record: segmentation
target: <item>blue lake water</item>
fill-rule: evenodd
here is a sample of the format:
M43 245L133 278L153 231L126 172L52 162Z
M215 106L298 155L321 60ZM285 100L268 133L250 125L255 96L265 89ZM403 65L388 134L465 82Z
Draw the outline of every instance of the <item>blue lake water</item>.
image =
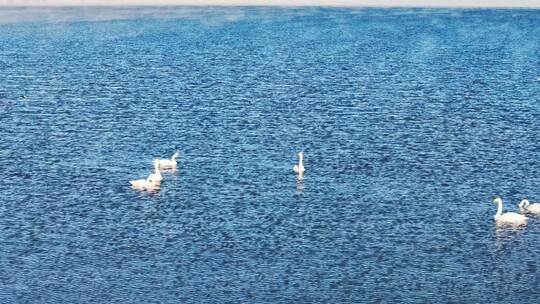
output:
M525 197L540 202L540 10L355 9L305 8L0 8L0 171L4 177L0 191L0 303L540 303L540 217L531 217L526 229L495 228L493 195L502 196L506 211L518 211L516 204ZM132 190L127 181L149 175L154 157L167 157L180 150L179 171L166 173L160 191L149 193ZM305 180L298 183L292 169L299 151L305 151Z

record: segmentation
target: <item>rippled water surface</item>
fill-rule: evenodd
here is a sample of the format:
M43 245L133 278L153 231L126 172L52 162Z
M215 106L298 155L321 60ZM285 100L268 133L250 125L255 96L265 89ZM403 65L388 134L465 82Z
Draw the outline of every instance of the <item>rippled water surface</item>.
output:
M0 189L0 303L540 303L540 217L531 217L526 229L495 228L493 195L501 195L508 211L518 211L516 204L524 197L540 202L540 10L474 10L279 8L100 8L16 9L0 8L0 170L4 178ZM169 156L180 150L179 171L166 173L160 190L152 194L130 189L128 180L146 177L152 170L152 158ZM306 180L298 183L292 169L299 151L305 151Z

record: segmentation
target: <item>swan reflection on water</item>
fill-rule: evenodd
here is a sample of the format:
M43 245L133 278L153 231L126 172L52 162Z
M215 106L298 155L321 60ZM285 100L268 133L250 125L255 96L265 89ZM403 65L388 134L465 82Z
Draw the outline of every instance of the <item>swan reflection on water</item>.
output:
M494 233L496 249L496 253L501 253L507 250L507 249L511 249L515 248L515 242L520 240L526 230L526 226L506 225L496 224L494 228Z
M303 197L304 193L304 181L303 176L301 179L297 177L296 182L296 193L299 197Z

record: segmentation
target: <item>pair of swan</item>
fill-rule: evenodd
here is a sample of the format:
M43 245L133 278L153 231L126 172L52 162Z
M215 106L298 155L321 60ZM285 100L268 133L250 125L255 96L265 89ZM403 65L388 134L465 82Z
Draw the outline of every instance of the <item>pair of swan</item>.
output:
M492 201L498 205L498 209L496 214L494 218L497 224L525 225L527 224L527 216L513 212L502 213L502 208L503 203L501 198L497 197ZM523 214L526 212L540 214L540 204L536 203L532 204L526 199L523 199L518 206Z
M133 188L141 190L146 190L151 191L155 190L159 188L163 177L160 171L160 167L166 169L175 169L177 164L176 158L178 157L178 151L169 159L154 159L154 173L150 174L146 179L131 180L129 181Z

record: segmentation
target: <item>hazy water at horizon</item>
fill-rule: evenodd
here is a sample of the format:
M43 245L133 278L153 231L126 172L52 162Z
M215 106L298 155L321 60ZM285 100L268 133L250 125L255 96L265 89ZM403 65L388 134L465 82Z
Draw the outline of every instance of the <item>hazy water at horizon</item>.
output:
M503 196L506 211L517 211L516 205L524 196L540 202L539 132L540 128L540 10L257 8L77 8L13 10L0 7L0 171L5 176L0 192L0 303L539 303L540 218L531 217L526 229L495 229L493 195ZM149 175L154 157L167 157L179 149L180 169L174 174L167 172L161 189L155 193L141 193L129 188L128 180ZM291 170L300 149L306 154L306 180L299 184Z

